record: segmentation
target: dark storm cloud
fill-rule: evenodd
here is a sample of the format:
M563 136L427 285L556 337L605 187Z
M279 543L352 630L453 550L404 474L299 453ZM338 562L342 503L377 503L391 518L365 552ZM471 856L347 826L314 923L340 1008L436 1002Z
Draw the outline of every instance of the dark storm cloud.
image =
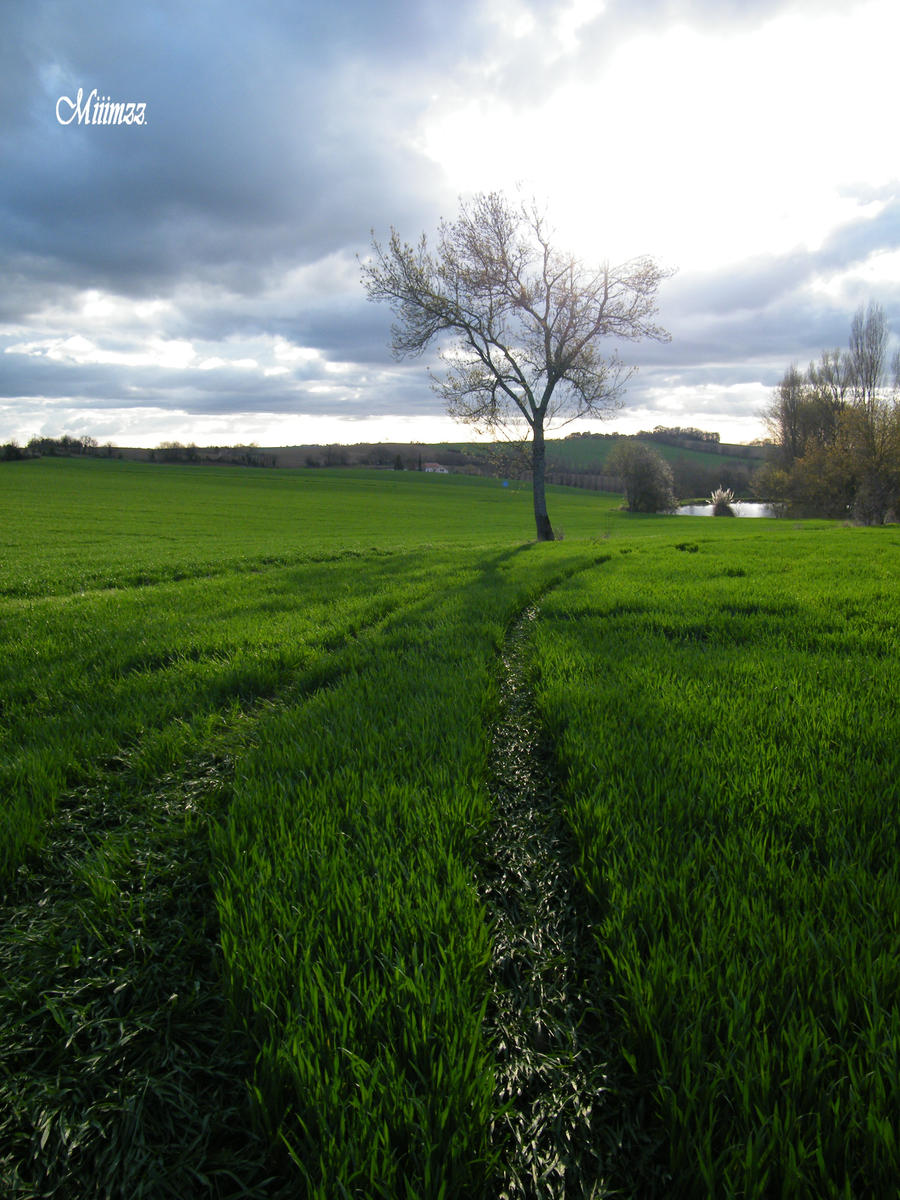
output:
M347 258L340 266L328 262L322 270L340 278L339 284L331 289L316 281L286 297L281 290L262 291L252 296L225 297L205 292L196 297L187 296L180 300L173 314L160 322L166 337L214 340L229 337L249 338L266 335L283 338L297 346L315 347L328 359L383 365L392 362L390 347L390 313L382 307L368 303L359 284L359 268L356 258Z
M327 357L345 361L351 360L362 365L386 365L394 361L390 347L390 314L382 307L370 304L361 297L355 296L334 302L318 304L285 324L285 335L303 344L317 346Z
M478 39L479 23L463 3L454 39L444 36L446 11L436 3L255 4L231 3L77 6L57 0L6 7L0 49L0 264L4 279L0 317L10 328L0 348L59 333L60 313L78 314L79 293L92 288L118 297L161 297L170 301L155 327L159 337L211 341L267 335L321 350L322 358L391 368L384 318L362 298L354 253L365 249L371 227L432 225L438 217L436 169L408 146L407 130L426 99L430 73L448 67ZM308 390L321 361L305 370L292 366L289 378L244 370L178 371L105 362L86 363L21 352L0 355L0 395L81 397L95 405L147 405L199 412L340 410L345 393ZM146 127L62 126L56 118L56 100L95 88L115 100L146 102ZM294 290L283 283L291 270L326 260L320 276ZM115 348L110 329L73 324L105 350ZM406 389L392 381L391 403L411 403ZM372 394L357 409L379 412L381 400Z
M14 82L0 93L4 170L0 184L1 252L13 269L134 294L155 291L182 277L197 276L222 282L237 291L254 292L267 270L285 261L308 261L365 238L369 226L427 209L431 167L404 147L398 135L409 116L404 95L380 86L394 64L404 62L412 104L416 99L416 74L428 59L446 54L447 39L436 39L437 7L426 4L257 5L221 4L131 6L104 2L85 7L48 0L15 9L11 43L20 54L5 52ZM60 126L54 109L59 95L75 98L79 87L121 100L147 103L147 125L111 127Z
M203 415L260 414L310 414L323 412L323 377L328 383L327 408L331 414L377 415L410 409L437 412L439 407L416 370L393 366L383 388L368 393L362 411L358 396L359 378L351 373L322 374L321 365L303 364L289 368L286 373L267 377L254 369L228 363L208 369L165 368L149 365L65 362L42 356L6 355L0 373L0 399L63 397L95 410L146 407Z
M0 398L70 396L96 398L97 402L115 399L121 404L128 392L120 377L121 371L112 371L102 364L65 364L47 358L6 354L0 361Z

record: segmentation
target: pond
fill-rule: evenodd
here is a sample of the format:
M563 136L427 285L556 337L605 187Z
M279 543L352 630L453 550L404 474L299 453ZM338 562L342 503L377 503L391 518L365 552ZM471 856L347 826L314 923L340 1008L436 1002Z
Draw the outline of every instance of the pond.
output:
M746 502L742 501L731 504L736 517L774 517L775 513L771 505L757 502ZM680 505L676 510L676 515L711 516L713 511L713 506L710 502L706 504Z

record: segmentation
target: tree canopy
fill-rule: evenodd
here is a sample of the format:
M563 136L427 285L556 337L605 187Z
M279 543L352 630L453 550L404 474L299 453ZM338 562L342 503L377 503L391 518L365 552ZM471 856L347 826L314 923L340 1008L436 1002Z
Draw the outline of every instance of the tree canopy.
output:
M534 201L514 205L501 193L488 193L462 203L456 221L441 221L435 250L431 251L424 233L415 245L404 242L393 228L386 246L372 236L372 257L362 265L363 283L371 300L388 302L397 318L392 327L392 349L398 358L421 355L428 346L439 343L444 371L432 383L454 417L490 433L519 431L530 437L535 521L539 541L553 538L545 497L545 431L578 418L608 416L620 406L622 392L634 369L625 366L616 353L604 354L600 344L605 338L670 340L666 331L654 323L658 286L671 273L646 256L615 266L589 267L554 246L554 233Z

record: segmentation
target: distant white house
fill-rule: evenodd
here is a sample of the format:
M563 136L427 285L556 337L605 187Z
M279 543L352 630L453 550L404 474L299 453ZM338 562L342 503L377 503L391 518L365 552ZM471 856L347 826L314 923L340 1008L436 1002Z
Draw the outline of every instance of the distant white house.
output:
M440 464L435 462L425 462L423 465L424 472L429 473L433 473L448 474L449 472L447 468Z

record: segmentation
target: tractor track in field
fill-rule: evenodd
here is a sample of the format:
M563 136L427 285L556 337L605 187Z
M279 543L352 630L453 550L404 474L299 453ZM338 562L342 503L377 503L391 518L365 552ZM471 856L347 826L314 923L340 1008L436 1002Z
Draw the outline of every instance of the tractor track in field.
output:
M27 1200L40 1195L125 1195L139 1179L146 1196L212 1195L220 1199L268 1200L296 1194L281 1157L249 1123L245 1082L252 1070L252 1048L233 1026L223 991L208 830L228 804L236 754L250 735L250 728L231 731L223 706L220 750L187 757L176 768L150 779L131 773L129 746L110 756L102 777L67 788L48 821L46 837L0 889L0 1195ZM239 725L251 726L267 711L287 703L303 703L340 682L353 666L328 660L274 695L259 694L245 700ZM404 609L395 605L343 633L340 645L354 642Z
M492 948L487 1034L495 1055L495 1118L491 1140L501 1156L502 1176L494 1183L499 1200L569 1197L598 1198L614 1194L609 1179L618 1148L616 1101L610 1090L605 1061L609 1047L604 1018L593 999L606 991L593 983L600 968L591 928L588 900L575 879L572 839L558 805L550 755L545 744L526 675L527 644L539 610L536 602L525 609L511 626L501 652L501 709L492 734L490 776L495 815L481 875L481 894L491 922Z
M0 1192L4 1197L135 1195L171 1197L203 1194L223 1199L276 1197L267 1145L248 1125L244 1078L251 1068L252 1050L232 1027L221 987L221 966L211 882L207 828L230 785L231 762L211 755L154 781L145 811L114 788L86 787L73 796L64 820L52 826L50 843L21 868L0 905L0 1134ZM97 815L115 812L106 844L120 850L92 871L90 846L102 847Z

